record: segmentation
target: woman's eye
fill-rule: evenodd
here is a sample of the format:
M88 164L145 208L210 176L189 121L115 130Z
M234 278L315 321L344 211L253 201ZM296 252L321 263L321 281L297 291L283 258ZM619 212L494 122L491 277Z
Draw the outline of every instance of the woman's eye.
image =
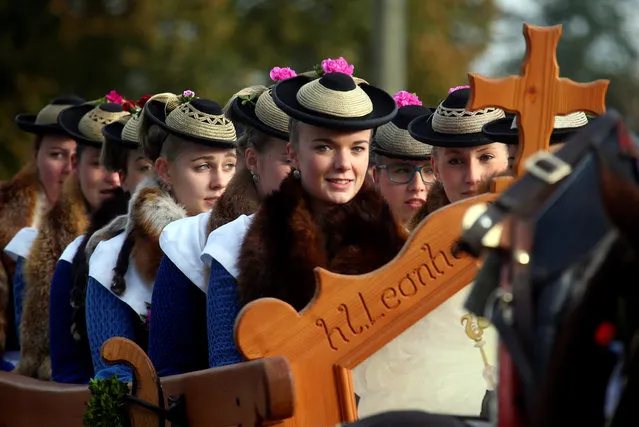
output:
M480 160L485 162L490 160L494 159L494 155L490 154L484 154L480 156Z
M326 152L330 150L330 147L326 145L322 145L315 147L315 150L319 152Z
M225 165L225 169L228 171L235 169L236 165L237 164L232 163L228 163Z
M353 149L354 151L359 153L364 152L366 151L365 147L357 146L359 147L354 147Z
M149 165L143 165L145 166L141 166L139 170L142 172L148 172L151 168L151 166Z
M448 164L453 165L458 165L462 164L462 163L461 159L457 158L452 158L448 160Z
M195 167L194 169L198 171L201 171L209 169L209 165L207 164L203 164Z
M52 153L51 152L50 157L54 159L59 159L63 158L63 153L56 152L58 153Z

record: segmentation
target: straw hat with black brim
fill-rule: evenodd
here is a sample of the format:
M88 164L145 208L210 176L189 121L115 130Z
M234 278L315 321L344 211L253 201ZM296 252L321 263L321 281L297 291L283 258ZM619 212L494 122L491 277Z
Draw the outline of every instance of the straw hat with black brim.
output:
M466 110L470 92L470 88L463 88L452 91L447 97L437 108L433 114L419 117L413 120L409 125L408 130L413 138L436 147L458 148L473 147L485 145L501 141L496 141L486 136L482 131L483 126L492 121L505 117L504 111L498 108L491 107L473 111Z
M91 104L85 104L69 108L62 111L58 117L58 121L63 130L79 144L99 148L101 148L104 141L104 136L102 133L102 127L109 124L130 113L123 110L122 105L115 103L106 103L95 106Z
M272 92L275 103L289 116L304 123L320 127L349 131L373 129L391 121L397 112L397 106L391 96L384 91L373 86L362 83L358 85L350 75L336 72L326 74L317 80L307 76L299 76L277 82Z
M211 100L198 98L179 105L167 114L166 103L155 100L149 100L144 108L144 114L151 122L158 125L170 134L180 137L187 141L215 148L227 149L236 148L237 144L236 130L233 122L225 116L220 105Z
M392 121L378 128L374 140L372 151L379 155L394 159L407 160L428 160L431 156L432 150L432 146L421 142L412 137L407 130L408 126L413 119L425 115L432 114L433 110L427 107L416 105L406 105L399 108L397 114Z
M68 108L82 104L86 102L84 99L74 95L58 97L39 111L38 114L20 114L15 117L15 121L19 128L24 131L38 135L51 134L64 134L65 132L60 126L58 122L58 116L60 112Z
M562 143L577 131L588 125L588 118L584 112L577 112L562 116L555 116L554 121L554 126L550 140L550 145ZM488 123L484 125L482 131L488 138L511 145L517 145L519 141L519 137L516 116L512 115Z
M137 114L121 117L121 118L101 128L105 139L102 148L100 160L103 165L109 170L120 170L124 169L128 153L141 147L139 140L139 134L138 130L140 122L139 116Z
M262 132L270 136L287 141L289 140L289 116L280 109L274 102L271 88L261 93L255 102L248 101L240 97L236 97L231 104L231 108L237 120Z

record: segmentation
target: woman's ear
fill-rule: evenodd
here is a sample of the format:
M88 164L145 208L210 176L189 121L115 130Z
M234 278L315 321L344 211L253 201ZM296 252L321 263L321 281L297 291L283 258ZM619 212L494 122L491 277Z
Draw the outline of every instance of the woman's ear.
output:
M246 167L252 172L257 172L257 162L258 164L257 154L254 148L250 147L245 150L245 159Z
M287 154L292 164L295 169L299 170L299 161L297 153L292 144L289 141L286 146Z
M167 159L163 157L159 157L155 162L155 167L158 175L161 180L167 185L171 185L171 181L169 167L169 163Z
M434 174L436 178L439 178L439 169L438 171L436 156L432 156L430 160L431 162L431 166Z

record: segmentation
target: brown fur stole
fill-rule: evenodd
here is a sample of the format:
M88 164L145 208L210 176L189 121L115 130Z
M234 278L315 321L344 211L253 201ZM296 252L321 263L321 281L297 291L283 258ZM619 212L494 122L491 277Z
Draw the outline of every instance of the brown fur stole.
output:
M238 286L242 305L262 297L273 297L286 301L299 311L303 309L314 296L316 287L314 268L318 266L337 273L354 275L367 273L389 262L403 246L407 237L405 230L395 220L388 205L368 178L354 199L345 204L335 206L320 215L315 215L311 208L311 198L302 188L301 183L290 174L282 183L280 190L267 197L256 214L243 243L238 262L239 269Z
M186 210L176 202L172 196L162 188L160 179L154 174L144 180L138 187L131 199L126 227L127 239L131 241L132 247L130 253L130 257L142 278L146 281L153 283L160 265L163 253L159 245L159 238L162 231L168 223L187 217ZM124 276L126 269L118 273ZM118 258L118 263L122 262Z
M4 253L5 247L18 231L32 224L36 213L36 207L41 188L36 167L33 162L29 162L10 180L0 184L0 243L0 356L4 352L7 336L13 327L13 310L10 310L15 262Z
M248 168L243 168L236 172L223 194L217 202L210 216L207 228L207 235L219 227L234 220L242 215L249 215L254 213L259 209L260 203L260 198Z
M20 329L21 339L21 359L16 370L21 374L45 380L51 379L51 368L49 354L49 316L50 286L54 270L58 260L66 246L85 231L88 224L88 211L86 202L81 192L79 182L75 176L70 176L65 183L61 199L48 213L44 219L28 258L24 265L25 291Z

